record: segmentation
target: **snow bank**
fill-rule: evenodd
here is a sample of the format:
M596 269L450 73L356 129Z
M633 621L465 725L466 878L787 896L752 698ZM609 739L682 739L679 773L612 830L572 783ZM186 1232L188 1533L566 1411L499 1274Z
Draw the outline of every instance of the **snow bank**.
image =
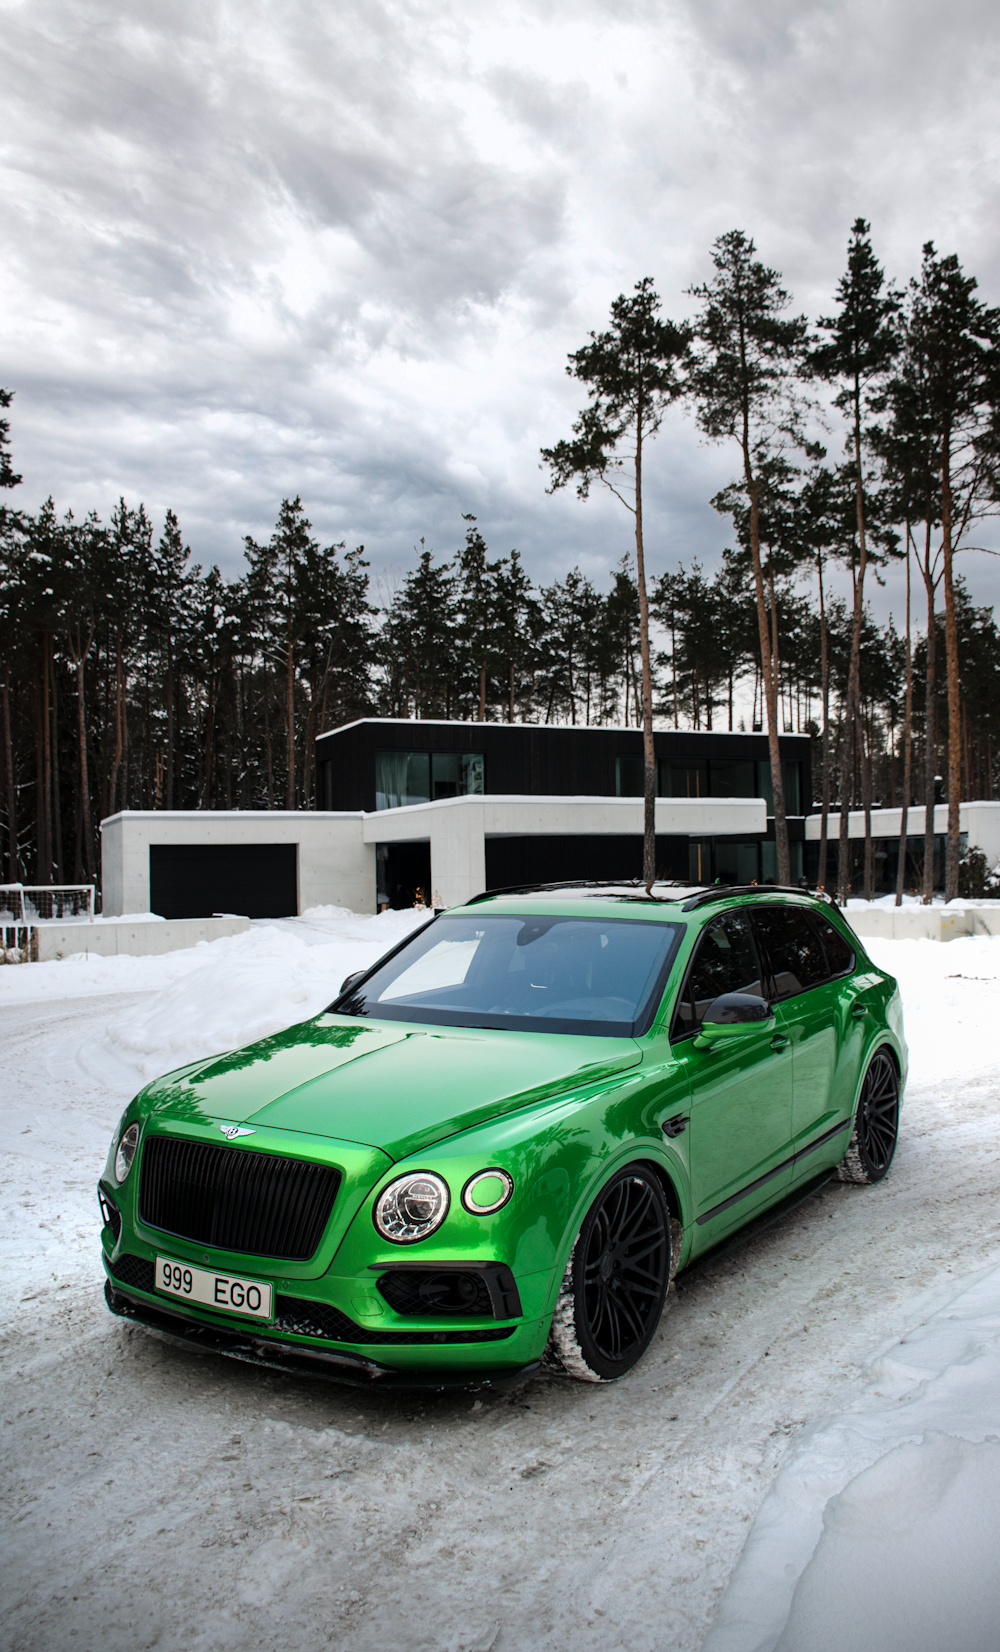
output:
M426 910L414 909L365 917L334 907L318 907L295 919L258 922L244 933L156 957L75 958L0 970L0 1004L129 992L145 994L132 1013L119 1014L100 1039L91 1039L80 1053L86 1071L119 1086L131 1074L136 1086L177 1065L238 1046L319 1013L336 995L346 974L370 965L428 917Z
M1000 936L971 936L943 943L925 939L897 941L869 938L862 943L875 964L897 977L903 1001L905 1033L910 1052L910 1080L921 1085L953 1083L960 1069L965 1078L998 1065L997 1014L1000 973Z
M964 1287L926 1321L884 1352L869 1369L870 1385L855 1409L814 1425L799 1439L762 1505L702 1652L943 1652L996 1652L1000 1600L1000 1270L996 1267Z

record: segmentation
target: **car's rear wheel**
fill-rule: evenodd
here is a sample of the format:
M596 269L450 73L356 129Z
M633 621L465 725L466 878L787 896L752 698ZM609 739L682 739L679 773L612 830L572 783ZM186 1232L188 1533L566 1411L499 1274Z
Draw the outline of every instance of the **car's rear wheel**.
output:
M840 1168L840 1179L862 1185L878 1182L886 1175L892 1160L897 1140L899 1107L899 1074L891 1054L884 1048L876 1052L867 1070L860 1094L850 1145Z
M671 1245L669 1212L662 1187L654 1172L645 1165L632 1165L617 1174L598 1195L585 1218L569 1258L553 1319L547 1353L550 1364L578 1379L595 1382L613 1381L630 1371L648 1347L659 1323L670 1278Z

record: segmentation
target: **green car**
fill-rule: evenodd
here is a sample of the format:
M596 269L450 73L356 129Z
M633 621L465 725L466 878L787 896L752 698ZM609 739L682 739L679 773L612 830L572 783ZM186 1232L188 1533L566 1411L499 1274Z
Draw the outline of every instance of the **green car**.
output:
M893 1156L907 1057L897 983L870 961L839 910L824 897L775 888L578 885L493 893L436 916L368 971L349 978L329 1011L243 1049L181 1068L145 1088L122 1116L99 1187L109 1308L164 1333L254 1362L375 1385L482 1385L518 1379L544 1365L584 1381L612 1381L631 1370L653 1339L674 1273L755 1217L831 1175L870 1184L885 1176Z

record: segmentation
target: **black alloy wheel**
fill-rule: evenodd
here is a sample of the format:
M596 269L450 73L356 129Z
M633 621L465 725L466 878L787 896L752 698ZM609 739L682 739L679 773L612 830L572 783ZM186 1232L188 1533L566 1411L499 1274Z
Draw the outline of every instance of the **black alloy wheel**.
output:
M851 1142L842 1167L843 1179L860 1184L871 1184L881 1180L886 1174L891 1164L897 1141L899 1108L899 1076L894 1060L887 1050L881 1049L874 1056L869 1066L861 1089Z
M641 1164L622 1171L602 1190L585 1218L570 1259L553 1322L551 1349L562 1369L585 1380L606 1381L625 1375L645 1352L659 1323L670 1278L670 1222L664 1193L655 1173Z

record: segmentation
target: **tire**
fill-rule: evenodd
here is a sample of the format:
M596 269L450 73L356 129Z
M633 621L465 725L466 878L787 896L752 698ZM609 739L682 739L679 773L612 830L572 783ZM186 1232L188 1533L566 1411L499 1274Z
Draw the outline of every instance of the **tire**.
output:
M891 1054L883 1047L873 1056L863 1081L849 1147L838 1171L841 1181L870 1186L884 1178L892 1162L898 1133L899 1095L899 1074Z
M547 1351L547 1364L572 1377L589 1382L610 1382L627 1374L644 1354L659 1324L671 1275L671 1223L665 1196L654 1171L638 1163L618 1172L602 1190L587 1213L572 1250L557 1299Z

